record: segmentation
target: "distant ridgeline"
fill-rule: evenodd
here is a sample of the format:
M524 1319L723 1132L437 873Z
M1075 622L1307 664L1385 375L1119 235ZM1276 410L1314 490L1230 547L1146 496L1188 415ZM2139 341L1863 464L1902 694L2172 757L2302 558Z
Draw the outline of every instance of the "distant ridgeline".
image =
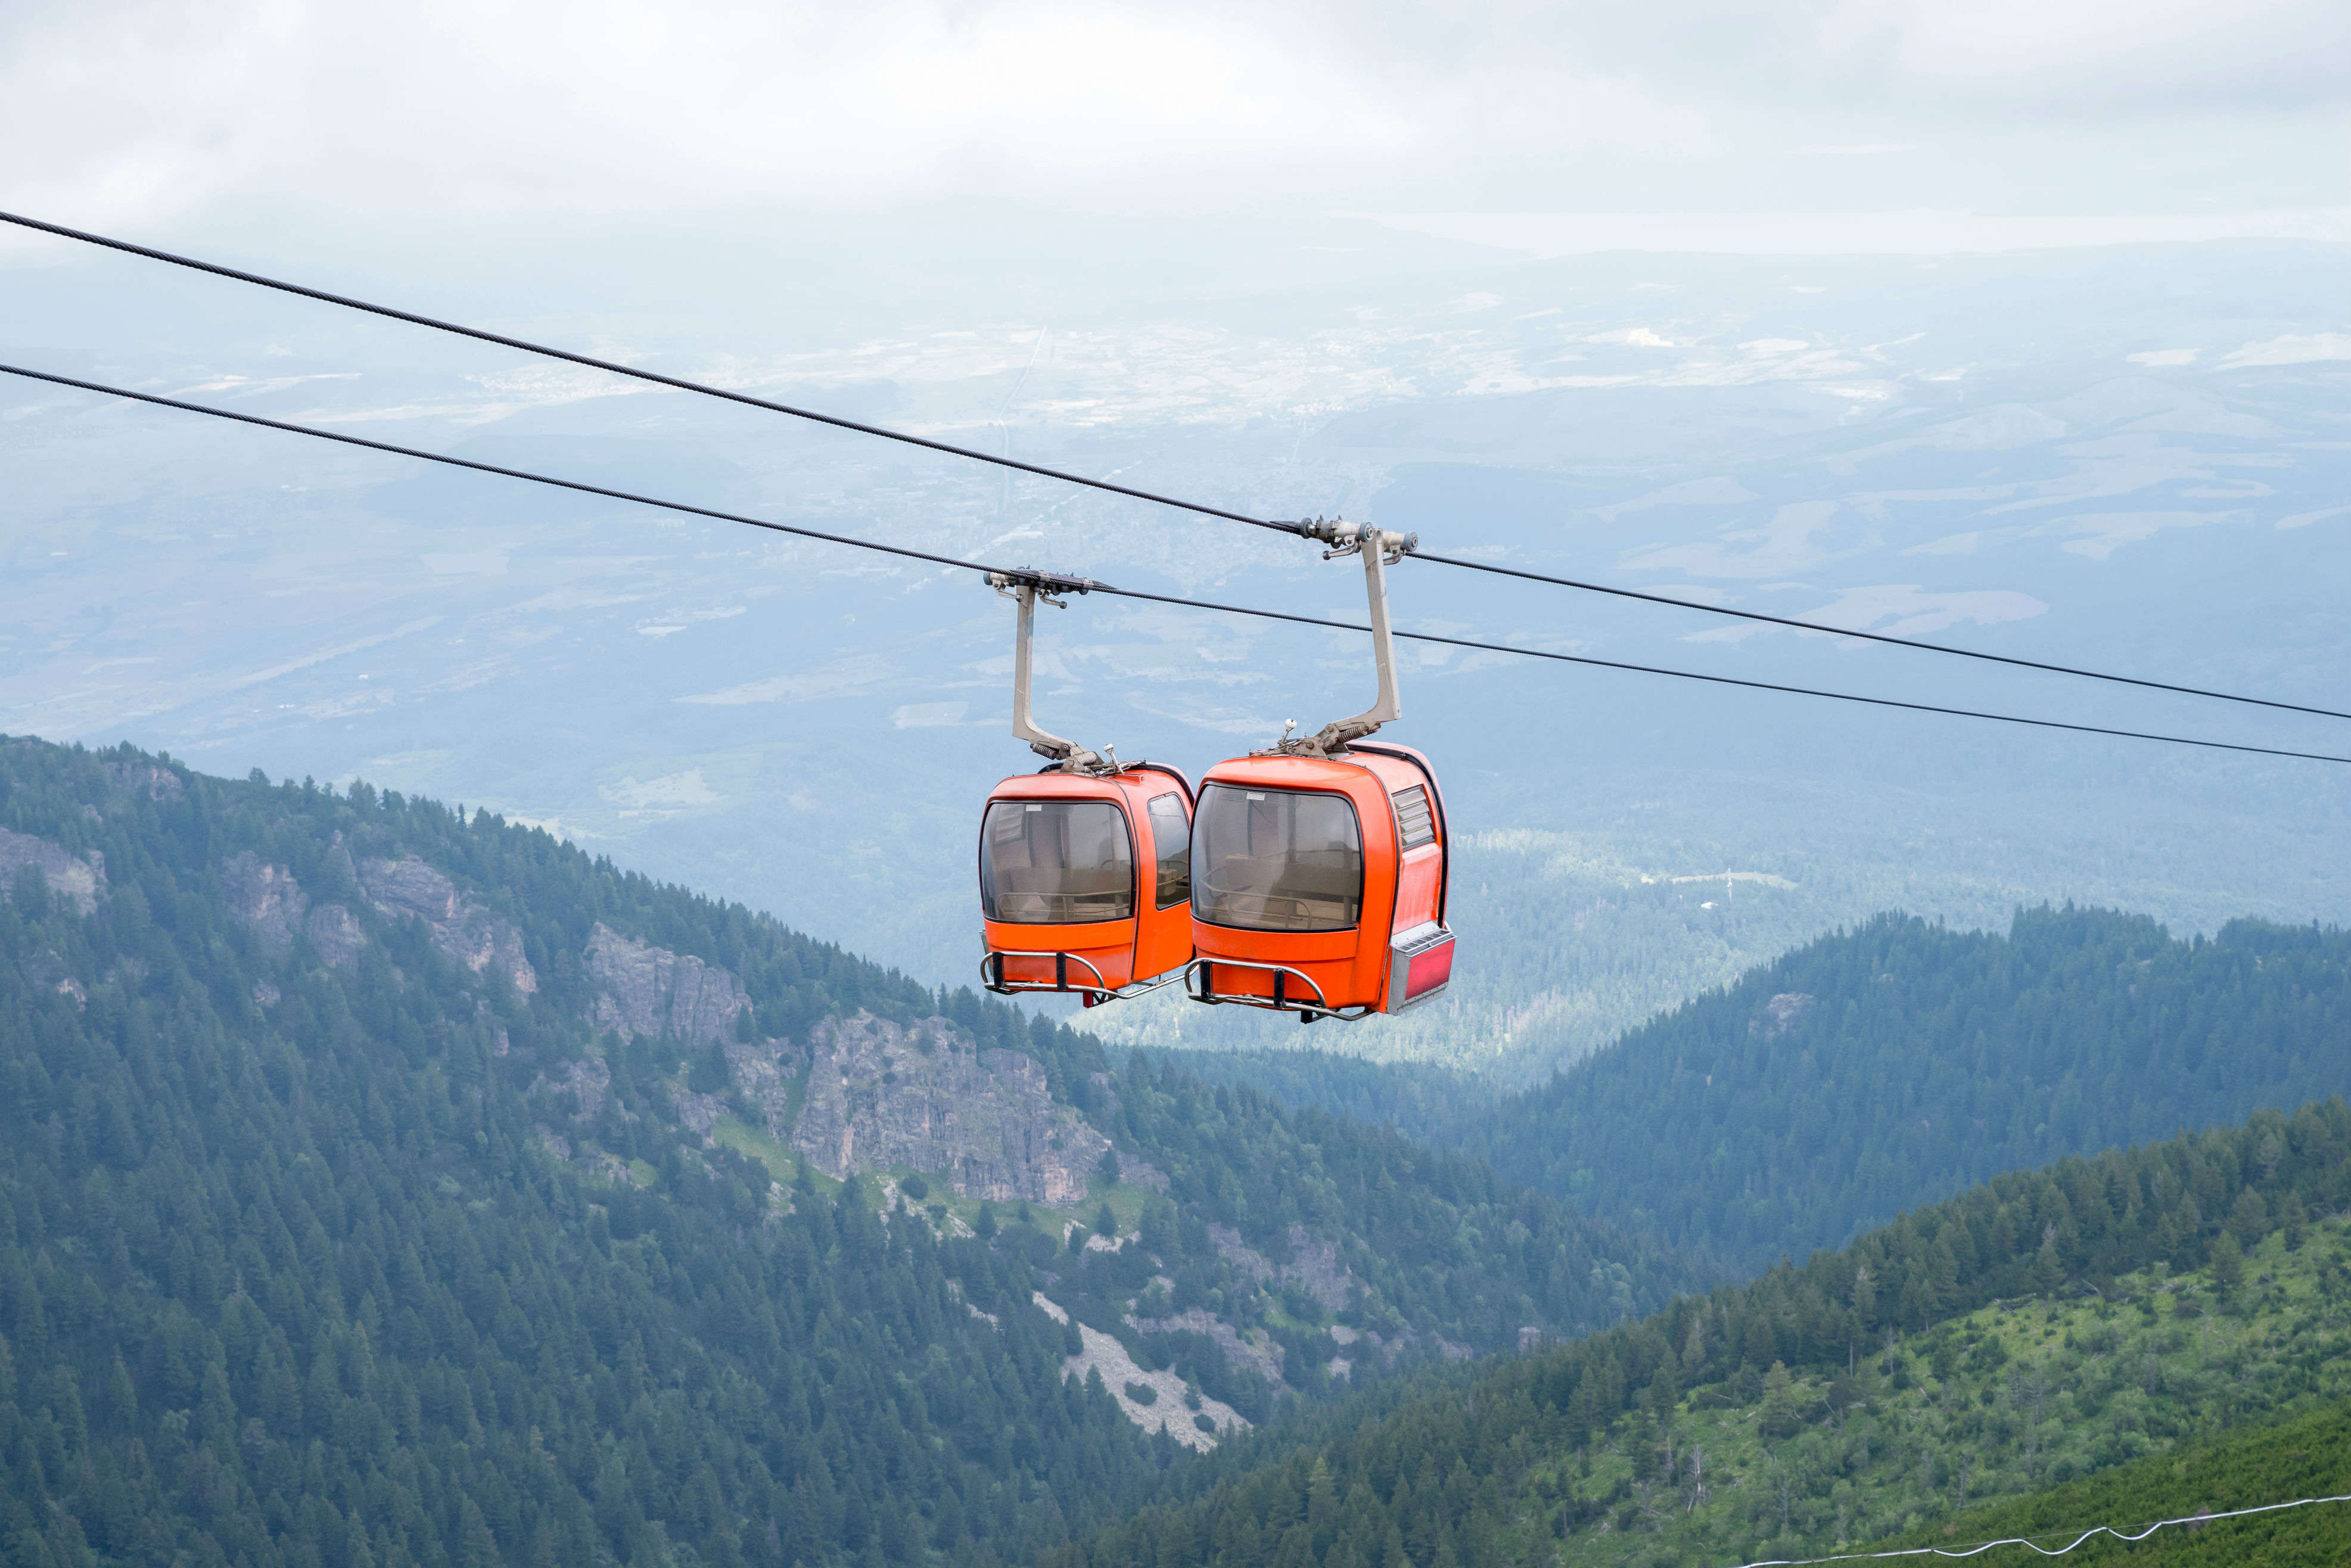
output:
M1374 1375L1603 1326L1719 1279L1719 1271L1499 1182L1482 1165L1136 1061L1114 1074L1093 1040L969 993L939 994L758 915L627 873L538 831L394 794L208 779L155 756L0 739L0 1552L23 1563L475 1564L990 1563L1021 1558L1102 1522L1182 1453Z
M1580 1198L1597 1211L1761 1267L1784 1252L1797 1258L1997 1174L2351 1092L2351 931L2232 921L2215 940L2175 941L2147 918L2070 908L2022 912L2006 938L1888 915L1812 945L1651 1024L1505 1109L1468 1148L1488 1155L1505 1175Z
M2351 1106L2339 1098L2241 1125L2001 1176L1858 1239L1572 1343L1507 1360L1430 1391L1374 1391L1236 1446L1162 1483L1172 1495L1085 1542L1042 1554L1046 1568L1502 1568L1509 1564L1698 1563L1812 1555L1900 1530L1907 1542L1959 1544L2010 1516L1967 1514L1970 1502L2036 1490L2351 1394ZM2218 1495L2191 1461L2139 1470L2131 1521L2261 1498L2250 1482ZM2344 1469L2286 1449L2277 1489ZM2312 1521L2315 1539L2344 1539L2341 1521Z
M2147 918L2071 907L2021 912L2008 936L1962 932L1894 915L1819 940L1646 1025L1533 1091L1502 1099L1449 1087L1437 1069L1404 1071L1311 1053L1259 1053L1198 1067L1221 1081L1254 1082L1282 1100L1390 1121L1407 1135L1487 1158L1501 1175L1569 1198L1624 1224L1708 1249L1750 1272L1853 1236L1992 1176L2351 1092L2351 931L2232 921L2212 940L2175 941Z

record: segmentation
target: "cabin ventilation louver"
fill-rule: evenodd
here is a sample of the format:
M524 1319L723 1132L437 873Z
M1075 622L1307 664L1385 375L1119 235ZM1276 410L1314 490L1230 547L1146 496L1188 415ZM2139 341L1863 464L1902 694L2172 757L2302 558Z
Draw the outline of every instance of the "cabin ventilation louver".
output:
M1401 851L1407 852L1436 841L1436 831L1425 787L1416 785L1392 794L1392 800L1398 826Z

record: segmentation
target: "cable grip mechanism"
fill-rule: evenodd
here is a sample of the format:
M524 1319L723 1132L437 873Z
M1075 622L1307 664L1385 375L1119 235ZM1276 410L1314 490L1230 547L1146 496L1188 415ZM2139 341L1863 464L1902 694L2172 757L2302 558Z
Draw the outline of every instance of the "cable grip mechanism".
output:
M1287 724L1281 738L1261 754L1327 758L1343 753L1350 742L1366 737L1401 716L1384 569L1400 562L1417 547L1417 535L1388 532L1370 525L1318 517L1299 524L1301 535L1332 546L1322 553L1325 560L1358 555L1364 563L1377 688L1374 704L1360 715L1329 723L1312 736L1292 737Z
M1099 754L1037 727L1032 720L1030 697L1033 663L1033 610L1039 601L1060 609L1068 607L1061 595L1088 592L1097 585L1091 579L1026 570L987 572L985 580L1001 596L1017 601L1012 733L1054 767L1049 769L1072 773L1107 774L1120 770L1112 747Z

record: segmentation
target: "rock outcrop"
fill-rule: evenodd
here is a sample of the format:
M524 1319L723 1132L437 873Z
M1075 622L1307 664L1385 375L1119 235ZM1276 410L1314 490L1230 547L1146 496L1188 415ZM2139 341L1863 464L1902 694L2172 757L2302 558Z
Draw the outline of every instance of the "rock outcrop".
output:
M1264 1255L1248 1244L1237 1229L1212 1222L1207 1228L1211 1241L1219 1257L1233 1264L1236 1270L1253 1283L1262 1283L1275 1277L1276 1268Z
M219 876L227 905L234 915L254 926L268 946L283 952L302 927L309 899L288 868L263 862L249 851L240 852L221 864Z
M625 937L600 922L594 928L585 954L588 973L599 990L590 1018L597 1027L614 1030L625 1038L640 1035L674 1038L696 1046L724 1040L734 1032L736 1017L751 1004L740 983L731 972L696 958Z
M1141 1333L1189 1333L1205 1335L1218 1346L1228 1363L1237 1370L1250 1372L1274 1385L1282 1384L1285 1348L1258 1329L1251 1337L1243 1337L1231 1324L1196 1306L1185 1312L1162 1318L1140 1318L1132 1313L1124 1314L1124 1322Z
M107 881L103 852L94 849L78 857L49 840L0 829L0 896L4 896L26 867L36 867L43 873L52 896L81 915L92 915L106 894Z
M1025 1053L1006 1050L983 1051L945 1019L930 1019L905 1029L862 1011L852 1019L825 1020L813 1031L807 1095L789 1141L815 1167L839 1179L858 1169L901 1166L942 1176L961 1197L1001 1201L1023 1199L1060 1207L1081 1200L1110 1142L1071 1108L1051 1099L1044 1071Z
M577 1103L565 1108L575 1122L583 1126L592 1125L601 1114L610 1091L611 1070L601 1058L590 1055L567 1063L560 1077L550 1079L543 1072L531 1087L533 1095L550 1091L557 1098L569 1093Z
M1292 1255L1290 1262L1280 1270L1285 1283L1297 1283L1327 1312L1339 1312L1347 1308L1356 1281L1350 1270L1339 1260L1335 1241L1308 1233L1301 1225L1292 1224L1289 1236Z
M788 1142L791 1122L793 1087L807 1065L806 1054L786 1040L773 1040L751 1043L731 1042L726 1046L731 1083L740 1103L748 1109L770 1138L780 1144Z
M110 787L124 794L144 794L152 800L167 803L178 800L184 793L184 783L174 771L153 763L139 760L112 762L108 765L106 774Z
M1815 998L1808 993L1781 993L1773 996L1757 1009L1757 1015L1749 1021L1749 1033L1769 1039L1784 1034L1809 1013L1815 1004Z
M348 968L356 965L359 954L368 940L365 932L348 907L339 903L318 905L310 910L303 924L304 934L323 960L334 968Z
M527 994L537 991L536 972L525 956L520 932L510 923L495 917L479 903L461 894L452 881L414 855L393 860L371 859L357 863L356 877L371 904L394 919L413 915L425 921L440 951L478 973L493 966L507 973L517 989Z
M1293 1224L1288 1234L1291 1260L1279 1266L1246 1242L1238 1230L1212 1223L1207 1228L1217 1252L1253 1282L1301 1287L1327 1312L1339 1312L1347 1306L1357 1280L1340 1260L1334 1241L1309 1233L1302 1225Z

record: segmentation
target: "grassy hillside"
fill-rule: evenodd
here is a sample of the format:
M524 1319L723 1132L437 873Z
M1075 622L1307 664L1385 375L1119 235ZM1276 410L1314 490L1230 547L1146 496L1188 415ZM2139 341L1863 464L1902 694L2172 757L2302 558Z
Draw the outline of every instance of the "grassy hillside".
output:
M1311 1418L1292 1448L1237 1447L1138 1517L1044 1558L1056 1568L1290 1563L1469 1568L1529 1560L1670 1563L1795 1555L1955 1514L1967 1500L2110 1467L2303 1400L2342 1397L2351 1358L2351 1261L2338 1213L2351 1199L2351 1108L2339 1099L2237 1126L2003 1176L1830 1252L1573 1343L1526 1355L1362 1419L1341 1407Z
M1860 1550L1879 1552L2026 1537L2045 1549L2060 1548L2096 1523L2134 1535L2158 1521L2303 1499L2351 1495L2351 1402L2341 1402L2293 1418L2230 1434L2014 1500L1962 1512L1936 1527L1875 1542ZM2167 1526L2137 1544L2099 1536L2074 1549L2067 1560L2093 1564L2127 1563L2167 1568L2332 1568L2351 1560L2351 1503L2338 1502L2233 1520ZM2039 1560L2027 1547L2008 1547L1984 1553L1989 1564Z
M1655 1561L1700 1563L1844 1546L1878 1531L1939 1519L1938 1536L1970 1500L2017 1495L2145 1457L2302 1402L2351 1396L2351 1260L2339 1220L2266 1237L2216 1279L2213 1270L2138 1271L2115 1280L2105 1294L2001 1301L1805 1376L1775 1370L1705 1387L1595 1453L1589 1448L1531 1477L1528 1490L1542 1505L1521 1539L1531 1548L1549 1528L1562 1564L1617 1563L1628 1537L1648 1540Z
M1500 1182L1475 1162L1136 1062L1113 1074L1095 1041L967 992L943 996L753 914L629 874L534 831L394 794L209 779L152 756L0 743L0 1543L25 1563L979 1563L1027 1555L1097 1521L1196 1446L1410 1367L1515 1343L1523 1326L1577 1333L1657 1305L1713 1276L1701 1265Z

